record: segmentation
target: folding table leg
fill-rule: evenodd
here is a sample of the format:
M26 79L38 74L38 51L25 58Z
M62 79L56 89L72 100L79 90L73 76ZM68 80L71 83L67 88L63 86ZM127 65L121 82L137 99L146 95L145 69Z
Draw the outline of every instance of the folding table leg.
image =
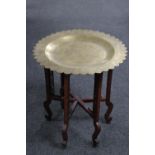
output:
M62 132L63 144L65 145L67 144L68 136L67 129L68 131L69 117L69 96L70 92L69 94L70 86L70 75L68 74L64 74L63 78L64 88L64 123Z
M92 136L93 144L95 147L97 143L97 137L99 134L101 130L101 128L99 122L99 117L100 107L101 95L102 83L102 79L103 73L97 73L95 74L94 89L94 96L93 111L93 117L95 130Z
M112 74L113 70L109 70L108 73L107 81L106 96L106 104L108 108L106 112L104 118L105 116L105 120L108 125L111 121L112 119L112 117L110 117L111 111L112 113L113 106L112 102L110 100L111 90L112 78Z
M50 69L48 69L44 68L45 77L46 91L46 99L44 103L44 107L47 113L45 116L45 118L49 121L50 121L52 116L52 112L49 106L50 106L51 100L51 73Z
M64 73L61 73L60 78L61 82L60 95L63 96L64 96ZM64 107L64 103L62 99L61 104L62 110Z
M51 94L54 95L55 94L54 90L55 92L54 83L54 72L53 71L49 72L51 73Z

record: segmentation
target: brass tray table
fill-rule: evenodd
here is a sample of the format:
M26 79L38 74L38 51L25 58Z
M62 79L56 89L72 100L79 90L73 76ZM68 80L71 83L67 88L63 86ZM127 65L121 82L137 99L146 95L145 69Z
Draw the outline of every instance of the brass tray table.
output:
M100 102L104 100L107 106L107 110L105 114L105 119L106 123L110 123L112 119L110 115L113 109L113 105L110 99L112 76L113 69L125 60L127 53L125 45L118 39L110 35L101 32L90 30L74 29L76 30L69 30L55 33L48 36L40 40L35 46L33 51L34 57L39 64L44 67L46 87L46 99L44 103L44 107L47 113L45 116L47 120L51 121L52 115L52 111L49 106L52 100L59 100L64 111L64 123L62 131L63 144L67 145L68 135L67 131L68 129L69 119L72 115L78 105L84 109L84 111L88 113L93 120L94 127L95 129L92 138L93 143L96 147L97 142L97 138L101 130L101 125L100 127L99 120ZM73 74L87 74L94 75L94 96L91 98L86 98L82 99L75 95L70 92L70 76ZM61 77L61 84L60 95L56 95L54 91L54 71L60 73ZM106 97L103 97L101 93L103 72L108 71L106 94ZM85 103L89 102L93 102L93 108L91 109L85 107ZM72 110L70 114L70 112L70 106Z

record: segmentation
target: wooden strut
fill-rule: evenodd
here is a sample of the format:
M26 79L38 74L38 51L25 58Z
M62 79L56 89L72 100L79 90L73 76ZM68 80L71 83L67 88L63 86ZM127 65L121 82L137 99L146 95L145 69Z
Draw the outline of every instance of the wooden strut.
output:
M91 109L89 107L88 109L83 105L85 104L83 100L81 100L78 96L74 96L71 94L72 97L77 101L76 104L77 104L86 112L93 118L93 113ZM74 108L73 110L75 110ZM76 109L76 106L75 107Z
M52 94L51 98L52 100L63 101L64 97L56 94ZM89 98L82 98L84 99L79 99L83 101L83 103L88 103L91 102L89 103L94 102L94 99L90 98ZM77 100L73 97L72 97L68 100L71 102L73 102ZM106 100L106 98L105 97L101 97L101 102L107 101ZM74 96L74 95L73 94L73 96Z

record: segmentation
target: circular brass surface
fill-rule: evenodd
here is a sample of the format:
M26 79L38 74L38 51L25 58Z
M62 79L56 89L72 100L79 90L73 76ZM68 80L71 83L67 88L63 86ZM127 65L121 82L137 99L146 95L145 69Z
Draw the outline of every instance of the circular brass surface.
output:
M40 64L46 68L48 68L53 71L56 71L60 73L73 74L89 74L100 73L104 71L108 71L109 69L113 69L125 60L127 52L125 45L118 39L113 36L101 32L89 30L76 29L74 30L69 30L55 33L48 36L38 41L34 48L34 57Z
M97 65L103 64L110 60L113 56L114 54L114 50L112 46L107 42L103 39L97 38L99 37L91 36L92 37L85 35L79 35L73 34L75 35L68 35L62 36L54 41L54 42L49 43L46 47L45 52L45 54L49 60L54 62L54 63L62 66L75 67L83 67Z

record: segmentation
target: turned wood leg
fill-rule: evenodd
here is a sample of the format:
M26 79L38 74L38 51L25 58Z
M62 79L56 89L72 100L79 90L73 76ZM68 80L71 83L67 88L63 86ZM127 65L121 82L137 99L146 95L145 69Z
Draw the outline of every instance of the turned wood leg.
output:
M99 123L99 117L100 107L101 95L102 83L102 79L103 73L97 73L95 74L94 87L94 96L93 111L93 118L95 130L92 136L93 144L95 147L97 143L97 138L101 130L101 127Z
M110 100L111 88L112 78L112 74L113 70L109 70L108 73L107 81L106 94L106 104L108 108L106 112L104 118L105 116L105 120L108 125L111 121L112 119L112 117L110 117L111 111L112 113L113 106L112 102Z
M51 71L48 69L44 68L45 77L46 91L46 99L44 103L44 107L47 113L45 116L45 118L49 121L50 121L52 116L52 112L49 106L50 106L51 100Z
M64 96L64 73L61 73L60 78L61 83L60 94L62 96ZM61 104L62 110L64 107L64 103L62 99Z
M64 104L64 123L62 132L63 144L65 145L67 144L68 136L67 132L68 128L69 118L69 89L70 85L69 83L70 75L66 74L65 73L63 77L64 89L64 102L63 100Z

